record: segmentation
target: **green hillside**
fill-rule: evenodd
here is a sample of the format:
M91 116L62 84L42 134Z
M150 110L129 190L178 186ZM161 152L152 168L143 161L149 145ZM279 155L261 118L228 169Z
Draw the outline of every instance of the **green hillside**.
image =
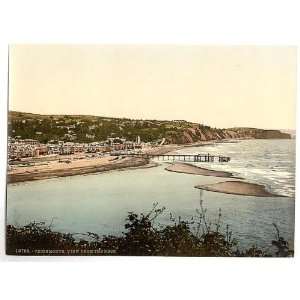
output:
M91 142L105 140L109 137L123 137L129 140L135 140L138 135L145 142L155 142L164 138L166 139L166 143L171 143L180 144L211 140L218 140L232 138L290 138L289 134L281 132L277 130L267 130L251 128L242 128L220 129L214 128L200 124L179 120L168 121L166 120L137 120L125 118L116 118L86 115L44 115L10 111L8 129L10 136L15 137L19 136L23 139L29 138L38 140L45 143L51 140L61 140L79 142Z

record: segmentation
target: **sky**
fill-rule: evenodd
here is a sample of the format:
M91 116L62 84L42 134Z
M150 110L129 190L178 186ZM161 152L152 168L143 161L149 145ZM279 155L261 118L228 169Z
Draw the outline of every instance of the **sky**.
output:
M251 127L271 129L295 129L296 77L297 47L245 46L215 46L137 45L12 45L9 52L9 109L19 111L44 114L84 114L114 117L125 117L138 119L185 120L220 128L237 127Z

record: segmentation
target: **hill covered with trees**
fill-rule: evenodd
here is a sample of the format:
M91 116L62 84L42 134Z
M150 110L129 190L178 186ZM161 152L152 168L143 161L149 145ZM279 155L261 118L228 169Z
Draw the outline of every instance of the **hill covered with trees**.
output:
M164 138L166 143L175 144L185 144L203 141L229 139L253 139L291 139L290 134L282 132L278 130L268 130L252 128L234 128L220 129L197 123L190 122L183 120L148 120L106 117L86 115L44 115L12 111L10 111L8 118L8 131L10 136L25 139L36 139L41 142L46 143L51 140L59 140L79 142L91 142L105 140L109 137L123 137L129 140L135 140L138 135L145 142L156 142Z

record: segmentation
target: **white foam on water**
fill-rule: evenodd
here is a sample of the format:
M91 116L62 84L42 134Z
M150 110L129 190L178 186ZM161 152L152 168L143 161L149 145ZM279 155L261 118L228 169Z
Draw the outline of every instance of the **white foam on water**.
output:
M293 182L295 178L295 140L245 140L238 143L220 143L213 146L205 146L189 148L189 153L193 154L204 153L209 153L213 155L221 155L230 156L231 158L230 163L195 163L195 165L222 171L226 171L250 181L266 185L268 186L271 192L275 192L293 197L295 193L295 185L290 183ZM186 148L178 151L183 153L186 152Z

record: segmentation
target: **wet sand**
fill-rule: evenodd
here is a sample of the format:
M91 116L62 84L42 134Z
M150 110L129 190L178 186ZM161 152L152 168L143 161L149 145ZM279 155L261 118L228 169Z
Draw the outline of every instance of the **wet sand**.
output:
M229 178L235 178L232 173L223 171L217 171L199 167L186 163L174 163L164 169L173 172L183 173L190 174L206 176L222 177Z
M281 197L281 196L268 192L265 188L265 186L257 184L240 181L224 181L226 182L221 182L212 184L204 185L198 185L194 187L203 190L222 193L240 195L248 196L265 197Z

